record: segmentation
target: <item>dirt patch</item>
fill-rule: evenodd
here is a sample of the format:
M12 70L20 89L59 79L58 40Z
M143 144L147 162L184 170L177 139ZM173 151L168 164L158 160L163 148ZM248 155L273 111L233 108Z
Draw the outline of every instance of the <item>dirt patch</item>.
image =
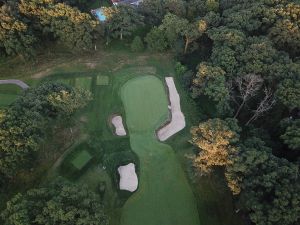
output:
M96 68L97 64L98 63L92 62L87 62L89 63L85 63L86 67L90 69L92 69Z
M49 75L50 75L51 70L49 67L48 69L41 71L32 75L31 78L38 79L45 77Z

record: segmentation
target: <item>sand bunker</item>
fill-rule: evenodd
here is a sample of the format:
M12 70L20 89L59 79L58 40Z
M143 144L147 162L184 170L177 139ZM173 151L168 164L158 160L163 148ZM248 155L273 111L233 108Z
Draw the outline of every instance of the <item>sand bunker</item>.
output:
M126 190L131 192L135 192L133 191L137 190L138 184L138 180L137 175L135 171L135 165L132 163L130 163L124 166L120 166L118 169L118 171L120 175L120 180L119 187L120 185L120 190Z
M158 138L160 141L164 141L181 130L186 126L184 114L182 113L180 103L180 97L177 91L174 81L173 77L166 77L165 79L168 87L169 93L170 106L167 107L170 109L171 115L171 121L159 130L158 130L157 134Z
M116 135L120 136L124 136L126 135L126 131L124 127L122 117L118 115L114 115L116 116L113 116L111 121L115 128L115 131Z

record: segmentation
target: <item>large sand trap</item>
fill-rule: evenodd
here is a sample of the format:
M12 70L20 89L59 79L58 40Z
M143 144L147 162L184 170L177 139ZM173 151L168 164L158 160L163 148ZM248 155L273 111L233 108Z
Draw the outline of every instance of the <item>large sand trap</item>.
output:
M160 141L164 141L181 130L186 126L184 114L182 113L180 103L180 97L177 91L174 81L173 77L166 77L165 79L168 87L169 93L170 106L169 107L171 114L171 121L165 126L158 130L157 134L158 138Z
M135 171L135 165L132 163L130 163L124 166L120 166L118 169L118 171L120 175L120 180L119 187L120 185L120 190L126 190L132 192L133 192L137 189L138 185L138 180L137 175Z
M126 131L124 127L122 117L118 115L114 115L116 116L113 116L111 121L115 128L115 131L116 135L120 136L124 136L126 135Z

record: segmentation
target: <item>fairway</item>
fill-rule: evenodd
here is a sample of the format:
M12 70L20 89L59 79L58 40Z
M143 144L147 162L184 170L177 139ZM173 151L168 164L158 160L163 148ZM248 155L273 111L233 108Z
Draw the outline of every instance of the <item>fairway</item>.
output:
M167 96L162 82L157 78L153 76L142 76L130 80L121 88L121 97L125 108L127 125L129 130L131 148L138 154L140 161L140 167L139 186L138 190L125 204L122 211L121 222L122 225L197 225L200 224L194 197L180 164L178 161L174 152L170 146L158 142L155 136L155 131L168 117L168 105Z

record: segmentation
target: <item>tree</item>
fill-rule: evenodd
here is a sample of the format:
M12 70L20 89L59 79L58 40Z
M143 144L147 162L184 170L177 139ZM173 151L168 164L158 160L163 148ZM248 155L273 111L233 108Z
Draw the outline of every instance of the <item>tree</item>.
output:
M248 1L247 2L243 1L242 4L237 4L223 11L224 21L227 27L240 30L250 35L257 33L263 33L267 31L269 27L273 24L275 15L271 7L265 4L264 5L264 1L258 1L254 2Z
M217 12L219 9L219 1L217 0L206 0L206 7L208 11L213 11Z
M76 110L84 108L87 104L88 102L92 100L92 97L90 92L83 89L74 89L70 92L71 91L62 90L59 92L52 93L48 95L48 100L51 106L55 107L58 112L58 114L62 115L64 117L68 117L72 115Z
M143 50L144 49L144 45L142 39L138 36L136 36L132 42L131 45L131 50L134 52L139 52Z
M295 78L296 79L286 79L282 81L279 85L277 90L276 93L277 98L286 106L290 109L299 108L300 108L300 82L299 80Z
M187 27L189 22L188 21L188 20L181 18L173 14L169 13L168 14L167 13L162 21L162 23L158 28L163 31L166 38L167 38L169 47L174 47L176 41L180 38L182 33Z
M200 63L196 77L193 81L192 92L192 96L195 98L203 94L208 97L212 100L217 104L218 113L221 115L225 114L229 109L229 105L228 105L230 97L228 88L226 84L225 76L225 72L219 67L215 67L204 63Z
M131 36L132 32L138 28L136 27L143 25L143 23L144 17L139 14L136 9L132 6L127 5L123 4L124 5L120 5L117 7L113 7L103 8L103 11L106 17L106 25L108 28L110 35L111 35L115 38L119 37L121 41L124 38L122 37Z
M187 17L192 20L195 18L202 16L204 16L207 12L206 0L189 0L187 4Z
M263 225L267 224L274 225L289 225L298 224L300 217L300 191L299 174L298 167L284 159L278 158L272 155L270 148L266 147L264 142L257 138L249 138L240 146L238 154L235 157L233 163L227 167L226 176L228 180L230 188L233 190L234 194L239 194L239 199L242 204L242 210L248 213L252 222L258 225Z
M215 119L209 119L208 121L200 123L199 126L191 128L191 132L192 136L191 143L198 147L199 151L198 155L194 158L193 165L199 170L201 174L208 174L214 167L219 166L227 166L233 163L232 162L231 155L234 155L236 153L236 149L235 145L239 138L238 134L239 130L236 120L230 119L222 120L217 118Z
M11 179L19 170L28 168L32 165L28 163L34 159L35 154L38 150L39 145L44 138L45 130L50 122L59 117L65 117L65 119L77 110L84 107L91 98L89 93L78 91L66 85L57 83L45 83L35 88L31 88L25 92L25 94L20 97L7 109L2 112L0 127L0 173Z
M240 194L243 180L247 179L246 175L248 171L249 167L254 168L259 165L265 162L268 157L268 153L270 153L271 149L265 146L265 144L261 139L254 137L249 138L242 144L238 147L238 153L232 157L233 163L226 168L225 176L226 176L228 186L231 190L234 195Z
M159 25L161 22L165 14L165 10L164 8L163 1L159 0L143 0L139 5L138 9L145 18L145 22L148 24L153 25Z
M285 131L285 132L282 136L281 134L281 139L283 140L285 144L287 144L290 149L296 150L300 150L300 119L298 119L293 121L289 124Z
M97 24L97 21L92 19L90 15L85 13L80 12L77 8L73 8L63 3L57 3L53 0L42 0L34 1L24 0L20 0L19 6L20 12L24 17L28 18L31 24L35 29L39 31L38 35L42 38L49 39L49 36L51 36L71 49L89 49L93 47L92 43L94 38L93 33Z
M254 112L252 117L247 121L246 125L248 125L255 120L271 109L275 103L275 98L274 100L273 94L270 89L265 88L264 91L264 97L259 103L257 107L253 112Z
M156 27L154 27L147 35L145 38L145 41L147 44L148 49L152 51L159 51L161 52L167 49L168 45L167 38L165 37L165 33L160 29Z
M100 200L100 196L92 192L85 186L77 186L60 179L47 186L30 190L23 194L16 194L6 205L6 209L0 214L3 220L5 225L16 225L20 224L37 225L48 225L57 224L72 225L76 224L89 225L108 225L108 218L104 212L104 208Z
M184 17L186 13L186 2L183 0L164 0L164 5L165 11L166 13L170 13L176 15L180 17Z
M234 117L235 118L238 116L241 110L246 103L249 99L255 96L262 86L263 80L260 76L253 74L248 74L242 77L238 77L235 81L239 92L239 98L241 99L241 103L240 103L238 108Z
M202 34L199 29L199 23L190 23L186 25L181 32L182 36L184 36L185 40L184 54L186 54L188 49L189 45L198 39Z
M23 22L16 17L13 12L13 7L8 5L9 4L5 4L1 7L0 5L0 50L4 51L6 55L12 56L17 55L28 57L33 56L34 52L33 48L36 41L36 39L32 32L26 23Z
M299 56L300 52L300 4L294 3L290 3L284 6L280 5L274 10L279 18L277 20L274 26L269 30L269 36L273 41L278 48L286 51L290 53L294 56Z

